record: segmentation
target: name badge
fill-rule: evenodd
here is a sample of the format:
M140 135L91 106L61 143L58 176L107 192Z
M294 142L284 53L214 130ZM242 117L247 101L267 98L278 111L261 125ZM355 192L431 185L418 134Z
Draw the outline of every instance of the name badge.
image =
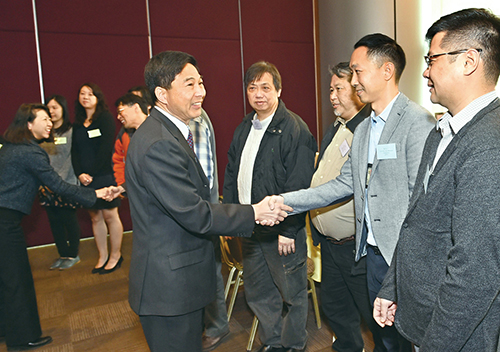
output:
M396 146L393 142L392 144L381 144L377 145L376 149L377 151L377 159L379 160L392 159L396 159L397 157Z
M341 153L342 157L345 157L349 151L350 149L350 147L347 141L348 140L344 140L340 146L339 149Z
M89 130L88 133L89 138L93 138L100 137L101 135L101 133L99 129L95 129L93 130Z
M67 144L67 137L55 137L54 141L55 145L62 145Z

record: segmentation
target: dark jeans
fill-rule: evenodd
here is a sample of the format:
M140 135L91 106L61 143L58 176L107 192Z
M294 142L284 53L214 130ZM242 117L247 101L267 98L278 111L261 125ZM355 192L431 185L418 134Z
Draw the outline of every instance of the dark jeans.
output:
M367 245L367 272L368 286L370 297L370 302L373 303L382 285L385 276L389 267L382 255L376 252L373 247ZM382 329L382 339L386 348L390 352L412 352L413 350L410 342L404 339L397 331L394 325L392 326L387 326Z
M22 345L35 340L41 336L41 329L37 306L36 295L23 232L21 225L22 213L10 209L0 208L0 336L5 336L7 345Z
M303 349L307 340L306 324L308 311L307 288L307 266L306 262L307 256L306 235L305 228L298 232L295 244L296 252L285 256L280 256L278 250L278 236L263 236L255 233L251 238L242 238L245 295L248 304L259 320L259 333L261 341L265 344L275 347L283 346L287 348ZM283 302L287 308L284 314L283 307Z
M45 207L57 249L60 257L69 257L74 258L78 255L81 232L76 213L76 209L57 207Z
M336 337L332 347L339 352L362 352L364 345L360 325L362 316L373 335L375 346L374 351L386 351L380 336L381 329L374 320L372 314L372 306L370 302L367 285L366 266L366 258L361 258L360 262L355 263L355 240L340 245L333 243L323 236L321 242L322 275L321 284L321 301L322 309Z

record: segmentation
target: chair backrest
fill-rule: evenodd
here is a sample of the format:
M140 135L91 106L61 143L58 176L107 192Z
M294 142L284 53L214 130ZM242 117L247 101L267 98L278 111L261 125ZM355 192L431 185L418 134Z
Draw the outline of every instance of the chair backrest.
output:
M230 267L235 267L239 270L243 270L242 259L242 252L241 239L237 237L227 240L221 236L220 238L221 256L224 263Z

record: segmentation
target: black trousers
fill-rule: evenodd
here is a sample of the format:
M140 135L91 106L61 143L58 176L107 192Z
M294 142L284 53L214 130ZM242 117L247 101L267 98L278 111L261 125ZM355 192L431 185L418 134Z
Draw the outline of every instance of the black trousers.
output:
M202 352L203 310L203 308L183 315L175 316L140 315L140 320L147 342L151 352Z
M374 351L386 351L380 337L381 329L372 318L372 308L367 285L366 266L365 257L359 263L355 263L355 240L340 245L332 243L322 236L321 241L322 275L321 286L321 305L330 326L336 335L336 339L332 346L338 352L363 352L364 343L360 325L362 316L373 335L375 346Z
M60 257L69 257L74 258L78 255L81 232L76 213L76 209L59 207L45 207L56 246Z
M22 345L35 340L41 336L41 329L34 285L23 232L21 225L23 213L5 208L0 208L0 336L4 335L8 346Z

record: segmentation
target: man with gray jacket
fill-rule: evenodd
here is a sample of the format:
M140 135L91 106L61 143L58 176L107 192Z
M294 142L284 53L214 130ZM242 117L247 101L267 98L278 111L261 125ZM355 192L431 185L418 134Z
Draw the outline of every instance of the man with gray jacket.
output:
M294 214L340 202L353 195L354 199L356 220L356 261L366 255L367 281L371 303L374 301L391 262L398 238L399 230L406 213L410 197L412 193L425 139L435 122L430 113L399 92L398 83L405 65L405 55L403 50L393 39L378 33L365 36L356 43L350 61L350 65L353 75L351 83L355 88L362 103L371 103L372 114L355 129L349 158L343 166L338 177L318 187L284 194L280 197L274 197L271 202L282 202L294 208ZM383 329L382 336L384 344L388 351L411 351L411 345L397 334L396 329Z
M394 258L375 305L374 316L381 326L395 324L399 332L420 348L420 352L438 351L485 352L499 351L500 313L500 104L495 88L500 72L500 18L485 9L466 9L442 17L429 28L425 38L431 43L426 58L427 67L423 74L430 89L431 101L445 106L448 110L428 136L424 150L408 212L402 226Z

